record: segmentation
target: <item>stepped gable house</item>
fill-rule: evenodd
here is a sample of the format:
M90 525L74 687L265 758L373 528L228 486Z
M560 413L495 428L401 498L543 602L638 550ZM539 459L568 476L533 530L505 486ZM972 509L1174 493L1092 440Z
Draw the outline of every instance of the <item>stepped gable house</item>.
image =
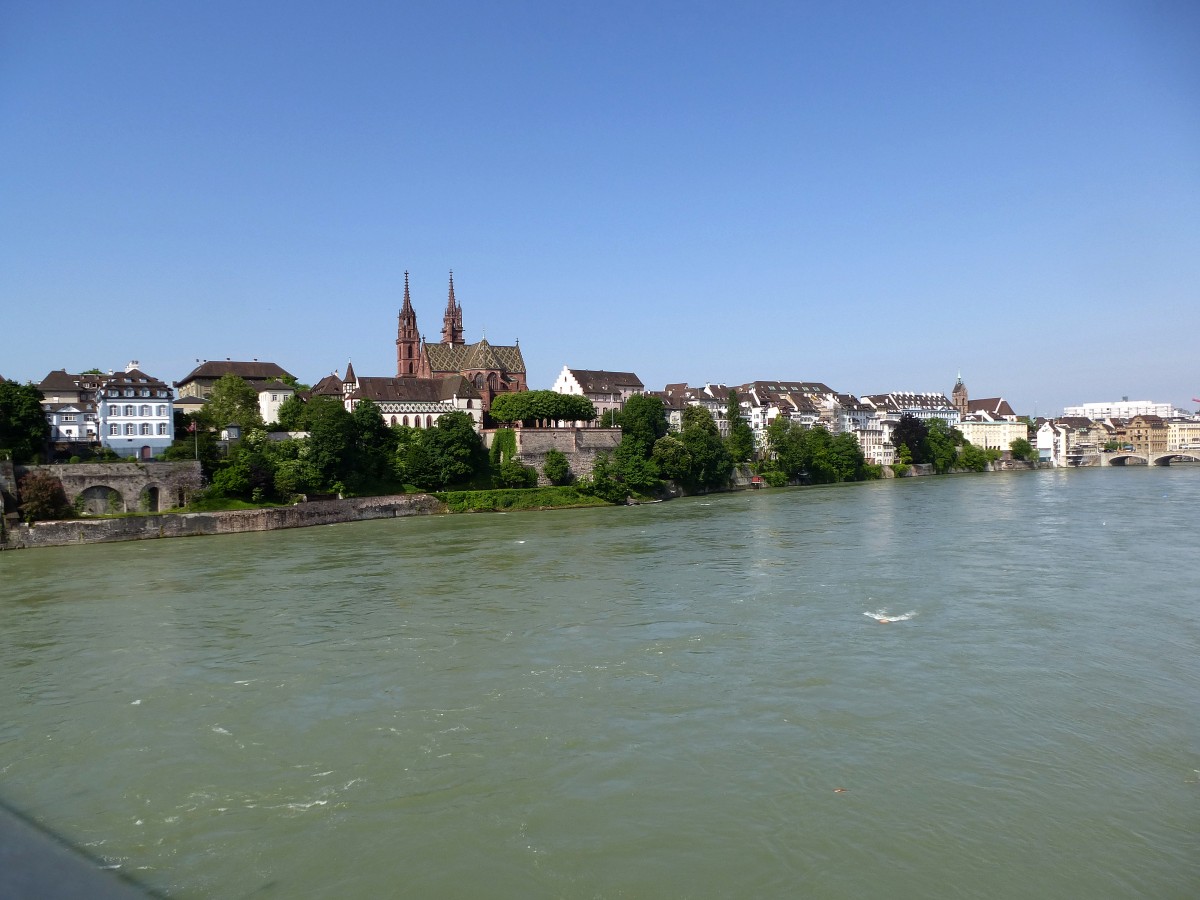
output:
M456 298L452 271L450 275L448 300L443 319L442 339L440 343L427 343L417 327L416 315L411 303L408 274L406 270L403 304L399 312L397 338L397 378L445 379L451 376L463 376L478 394L484 412L490 409L492 399L499 393L527 391L526 368L518 342L511 346L490 344L485 338L475 343L467 343L464 338L463 311Z

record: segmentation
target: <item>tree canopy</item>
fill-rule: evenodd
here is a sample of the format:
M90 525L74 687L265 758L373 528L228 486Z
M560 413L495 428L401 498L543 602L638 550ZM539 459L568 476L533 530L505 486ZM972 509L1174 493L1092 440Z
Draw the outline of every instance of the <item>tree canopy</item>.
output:
M579 395L562 394L552 390L536 390L495 395L489 413L494 420L505 424L519 422L530 424L539 421L592 421L598 416L591 401Z
M743 463L749 460L754 456L755 442L753 431L742 413L736 390L729 390L726 412L726 417L729 427L729 434L727 443L730 454L735 464Z
M812 483L820 484L862 480L869 477L864 457L856 437L847 431L833 436L823 427L804 428L799 424L781 417L774 420L769 427L767 436L769 448L773 455L775 467L790 479L805 477Z
M38 460L50 436L50 427L41 405L44 396L37 387L31 384L24 385L4 380L0 385L0 450L10 451L13 460L18 463Z
M240 426L243 432L263 426L258 400L258 392L242 378L232 373L228 373L217 380L214 384L211 397L201 410L201 414L208 426L218 431L231 424Z

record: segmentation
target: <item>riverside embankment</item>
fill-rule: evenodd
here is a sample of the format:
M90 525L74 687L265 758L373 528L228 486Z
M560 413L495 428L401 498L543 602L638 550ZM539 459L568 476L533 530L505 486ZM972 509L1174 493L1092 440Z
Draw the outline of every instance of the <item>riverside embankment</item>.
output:
M428 493L392 496L337 499L306 502L289 506L246 510L164 514L103 519L76 519L7 526L0 536L0 549L20 549L90 543L100 543L264 531L441 513L446 507Z

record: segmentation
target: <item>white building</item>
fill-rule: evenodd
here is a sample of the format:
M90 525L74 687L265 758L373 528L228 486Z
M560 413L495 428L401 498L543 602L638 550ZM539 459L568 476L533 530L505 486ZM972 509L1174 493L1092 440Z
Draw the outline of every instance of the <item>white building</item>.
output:
M1127 419L1139 415L1155 415L1166 418L1187 414L1183 411L1177 410L1169 403L1158 403L1150 401L1132 401L1124 398L1120 401L1086 403L1081 405L1066 407L1063 412L1063 417L1084 417L1094 420L1121 418Z
M608 410L620 410L631 396L645 393L645 386L635 373L576 369L565 366L551 389L557 393L582 396L590 400L595 408L599 419Z
M130 361L123 373L101 376L95 395L97 431L101 445L122 456L148 459L158 455L174 441L172 389L165 383L139 370L137 361Z

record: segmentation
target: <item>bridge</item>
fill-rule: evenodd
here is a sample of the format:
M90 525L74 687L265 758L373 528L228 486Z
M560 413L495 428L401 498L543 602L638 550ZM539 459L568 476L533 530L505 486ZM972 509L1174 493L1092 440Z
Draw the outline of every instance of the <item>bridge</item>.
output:
M1185 460L1191 462L1200 462L1200 449L1176 449L1150 454L1145 454L1125 450L1099 453L1101 465L1119 466L1130 465L1150 465L1167 466L1176 460Z
M18 494L19 479L28 473L38 471L50 474L61 482L67 499L82 515L98 515L129 512L157 512L184 505L193 493L202 487L201 465L196 461L163 462L159 461L60 464L44 466L14 466L10 494ZM10 509L6 503L4 512L15 512L16 503Z

